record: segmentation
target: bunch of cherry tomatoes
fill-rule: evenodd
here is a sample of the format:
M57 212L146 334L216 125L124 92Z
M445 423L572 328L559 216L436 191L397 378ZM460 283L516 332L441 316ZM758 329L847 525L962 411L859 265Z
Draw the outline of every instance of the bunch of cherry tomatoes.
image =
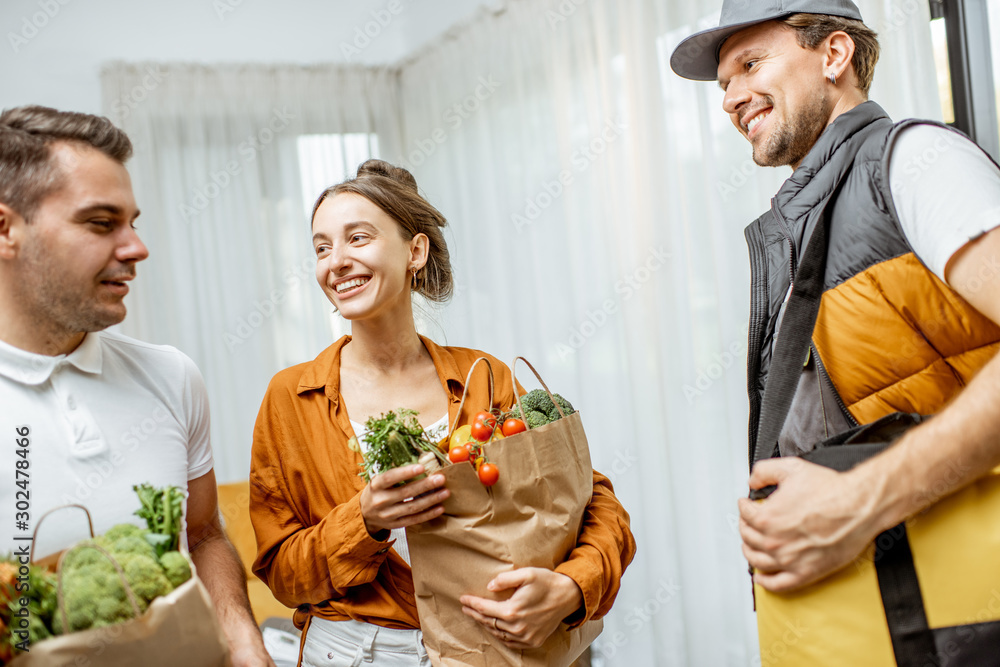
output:
M498 410L493 411L482 411L476 414L471 425L467 424L456 429L447 443L449 448L448 457L452 463L470 462L476 469L480 482L485 486L493 486L499 480L499 469L497 465L489 462L486 456L484 445L490 442L508 437L527 430L525 423L518 418L509 418L500 423Z

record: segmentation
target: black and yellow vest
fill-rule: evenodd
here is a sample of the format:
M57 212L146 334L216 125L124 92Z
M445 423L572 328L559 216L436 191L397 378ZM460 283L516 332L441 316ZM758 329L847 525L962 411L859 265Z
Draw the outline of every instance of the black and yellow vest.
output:
M752 294L749 333L748 386L750 402L750 451L755 447L760 406L770 364L771 345L782 304L804 245L825 207L831 210L829 248L823 298L813 338L817 372L850 424L866 424L894 411L932 414L939 411L1000 348L1000 327L974 309L921 263L905 238L893 206L888 180L888 162L894 141L902 129L923 121L909 120L895 125L875 102L867 102L838 117L775 196L770 210L746 228L752 268ZM789 421L823 413L822 408L796 397Z

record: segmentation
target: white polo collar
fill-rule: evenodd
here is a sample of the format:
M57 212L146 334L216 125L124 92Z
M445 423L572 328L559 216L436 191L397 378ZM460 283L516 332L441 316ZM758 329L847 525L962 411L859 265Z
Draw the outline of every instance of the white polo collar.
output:
M65 364L71 364L84 373L99 374L102 369L103 352L99 333L88 333L77 348L67 355L49 356L29 352L0 341L0 374L22 384L35 386L45 383L56 369Z

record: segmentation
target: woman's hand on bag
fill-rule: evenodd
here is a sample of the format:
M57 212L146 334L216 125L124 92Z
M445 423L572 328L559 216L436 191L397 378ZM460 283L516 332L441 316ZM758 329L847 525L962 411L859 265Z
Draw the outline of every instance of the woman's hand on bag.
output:
M791 457L757 462L750 477L750 489L757 489L776 484L779 488L761 503L745 498L739 499L740 527L744 556L755 570L754 580L768 590L779 592L794 590L811 584L845 566L857 557L882 529L877 523L879 517L872 487L855 483L855 477L798 458Z
M372 478L371 482L362 490L360 499L362 515L369 533L374 536L378 532L417 524L439 516L444 510L440 503L448 497L449 491L443 487L445 483L445 476L438 474L397 487L395 485L424 473L424 466L417 464L393 469Z
M578 585L568 576L544 568L522 568L513 571L501 573L488 584L488 589L493 592L515 589L512 596L507 600L502 602L469 595L460 598L465 613L483 625L487 630L513 649L531 649L542 645L556 630L561 622L580 608L585 601Z

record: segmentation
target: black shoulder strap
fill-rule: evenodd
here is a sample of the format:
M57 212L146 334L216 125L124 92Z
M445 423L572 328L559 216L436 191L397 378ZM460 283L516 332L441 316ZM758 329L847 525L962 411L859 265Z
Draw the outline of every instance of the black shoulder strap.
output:
M829 214L826 208L814 228L799 264L776 342L763 399L753 463L771 456L788 414L808 352L819 309L826 267L829 227Z

